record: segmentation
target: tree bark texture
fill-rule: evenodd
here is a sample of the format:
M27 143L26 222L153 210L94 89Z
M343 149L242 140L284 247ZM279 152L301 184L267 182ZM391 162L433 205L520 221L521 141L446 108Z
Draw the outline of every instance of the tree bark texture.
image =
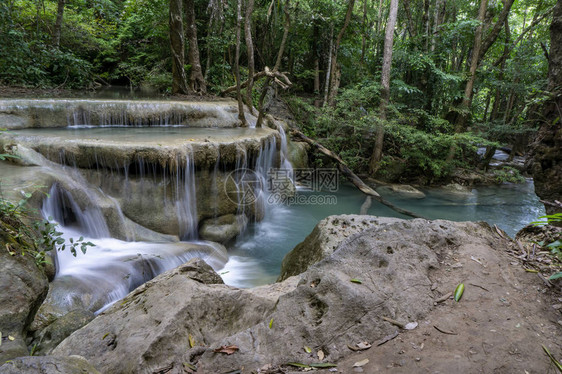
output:
M169 7L170 42L171 46L172 62L172 94L187 94L188 90L186 80L186 75L184 67L185 60L184 55L184 46L185 48L184 38L182 12L182 0L170 0Z
M236 27L236 36L235 59L235 68L236 86L238 106L238 117L241 122L241 127L248 127L246 120L244 112L244 106L241 92L240 83L240 70L239 66L240 48L242 21L241 10L242 0L237 0Z
M184 0L186 15L186 32L189 46L188 53L188 62L191 66L189 84L189 90L193 93L206 94L206 82L202 73L202 69L201 65L198 45L196 20L194 4L194 0Z
M344 22L344 24L337 37L332 51L333 55L331 59L330 79L328 99L328 104L333 106L339 85L335 83L340 78L336 76L338 71L337 66L337 57L340 44L344 34L349 24L353 10L355 2L355 0L349 0L348 6Z
M60 45L61 30L62 28L63 19L65 3L65 0L58 0L57 7L57 14L54 28L53 35L52 43L55 48L58 48Z
M377 131L374 149L370 160L369 167L370 173L374 173L378 168L382 156L382 152L384 136L384 123L386 120L386 111L390 97L390 78L394 36L394 31L397 19L398 4L398 0L391 0L389 16L386 28L383 58L383 62L381 74L381 96L379 110L380 123L377 127Z
M248 85L246 91L246 99L250 112L254 112L252 98L253 83L253 76L255 72L254 50L251 29L252 31L251 22L251 16L253 11L254 5L254 0L247 0L246 4L245 15L244 27L245 33L245 40L247 49L248 65Z

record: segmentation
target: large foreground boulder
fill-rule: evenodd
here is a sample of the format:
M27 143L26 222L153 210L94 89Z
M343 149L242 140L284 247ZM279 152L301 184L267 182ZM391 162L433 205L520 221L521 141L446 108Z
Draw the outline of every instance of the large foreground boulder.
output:
M34 357L30 356L28 357L21 357L10 361L1 366L0 367L0 372L4 374L19 374L23 373L30 374L100 374L85 358L77 356L65 357L41 356Z
M307 270L280 283L247 290L241 290L221 284L219 277L203 262L193 262L160 276L140 288L65 340L52 353L64 356L77 354L86 357L99 371L120 373L155 372L181 373L187 363L196 365L199 373L217 373L240 370L245 374L269 364L278 365L294 362L313 363L321 359L304 351L305 346L322 352L325 362L337 362L353 352L347 346L362 341L374 342L394 332L397 328L382 317L405 323L424 320L435 307L435 298L441 294L434 284L433 274L442 267L449 272L458 268L449 266L458 256L467 257L470 265L481 266L471 261L469 253L495 254L495 248L505 248L508 242L484 223L456 223L445 221L405 220L364 216L336 216L327 219L320 224L341 238L328 246L319 262L312 264L317 257L302 255L310 259ZM233 354L217 352L223 346L236 346ZM357 233L351 234L347 229L355 227Z

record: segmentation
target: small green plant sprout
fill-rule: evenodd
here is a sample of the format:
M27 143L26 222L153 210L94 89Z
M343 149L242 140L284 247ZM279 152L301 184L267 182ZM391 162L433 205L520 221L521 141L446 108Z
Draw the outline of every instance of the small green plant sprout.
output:
M546 219L544 220L531 222L532 225L537 226L541 226L550 224L558 222L562 222L562 213L557 213L550 215L546 215L538 217L540 219Z

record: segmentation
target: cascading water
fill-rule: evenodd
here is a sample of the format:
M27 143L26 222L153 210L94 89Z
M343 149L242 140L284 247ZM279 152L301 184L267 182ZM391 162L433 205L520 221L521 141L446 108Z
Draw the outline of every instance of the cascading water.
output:
M52 284L49 298L50 303L65 311L77 307L87 309L97 313L103 310L114 302L126 296L128 292L163 272L178 266L192 258L201 258L217 270L223 267L228 259L225 248L221 244L203 241L168 243L129 242L111 238L104 218L100 211L95 209L81 209L70 194L57 185L53 185L48 197L44 200L42 212L45 217L51 217L58 222L68 247L70 239L85 236L84 241L91 241L96 246L88 248L86 254L79 253L74 258L68 249L56 253L57 275Z
M176 208L178 219L179 230L179 235L182 240L189 240L196 239L198 235L197 232L198 221L197 216L196 191L195 183L196 183L193 160L192 154L192 150L188 149L185 156L185 167L181 169L179 160L178 159L176 171Z

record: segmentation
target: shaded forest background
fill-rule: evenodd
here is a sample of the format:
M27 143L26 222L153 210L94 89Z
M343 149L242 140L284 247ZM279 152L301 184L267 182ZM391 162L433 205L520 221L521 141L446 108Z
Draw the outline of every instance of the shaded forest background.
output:
M161 93L222 94L236 95L251 108L262 109L272 94L277 93L286 101L304 132L339 154L355 170L394 181L415 180L419 183L434 183L448 179L458 167L486 169L490 158L497 146L509 144L514 153L524 152L536 128L544 122L540 115L543 103L548 99L547 79L553 0L486 0L474 1L452 0L182 0L6 0L0 6L0 83L9 86L91 89L111 84L154 89ZM497 173L499 180L518 180L516 171L506 169ZM476 156L476 146L486 146L488 151L484 160Z

